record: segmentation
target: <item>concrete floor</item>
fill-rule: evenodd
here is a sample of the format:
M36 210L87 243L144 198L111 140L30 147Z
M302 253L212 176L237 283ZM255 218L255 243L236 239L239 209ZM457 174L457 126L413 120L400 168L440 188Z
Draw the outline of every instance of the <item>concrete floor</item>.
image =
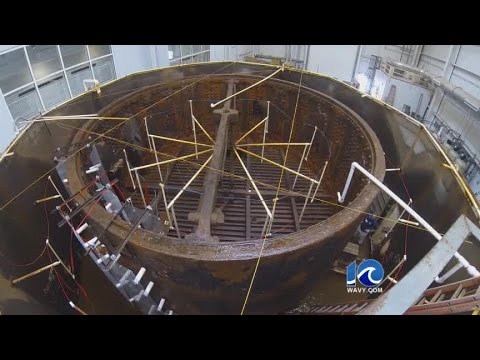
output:
M57 314L54 310L47 306L39 303L19 287L11 287L9 279L5 278L4 274L0 273L0 315L52 315Z

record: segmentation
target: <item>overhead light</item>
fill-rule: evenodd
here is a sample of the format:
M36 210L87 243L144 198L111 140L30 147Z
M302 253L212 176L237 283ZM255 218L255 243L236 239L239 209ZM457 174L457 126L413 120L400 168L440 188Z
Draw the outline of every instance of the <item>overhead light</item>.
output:
M478 106L473 104L467 99L465 99L464 102L465 106L466 105L476 112L480 111Z

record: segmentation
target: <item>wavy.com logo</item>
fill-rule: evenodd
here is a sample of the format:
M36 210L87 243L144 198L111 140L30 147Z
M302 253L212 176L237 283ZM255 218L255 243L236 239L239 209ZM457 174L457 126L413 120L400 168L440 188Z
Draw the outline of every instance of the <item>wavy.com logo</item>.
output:
M377 260L371 259L365 259L357 266L355 260L346 267L346 284L348 293L380 293L384 290L378 286L382 282L384 275L384 270L382 265ZM357 280L362 286L364 287L357 287Z

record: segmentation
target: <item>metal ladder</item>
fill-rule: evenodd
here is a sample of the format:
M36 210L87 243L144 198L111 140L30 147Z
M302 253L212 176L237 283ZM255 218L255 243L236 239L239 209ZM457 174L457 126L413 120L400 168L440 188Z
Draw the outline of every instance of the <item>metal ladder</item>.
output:
M480 277L468 279L445 285L428 289L423 294L405 313L407 315L440 315L460 313L472 311L480 309ZM369 299L350 303L317 305L297 311L295 310L288 314L328 315L353 315L364 309L372 300Z
M109 184L114 184L115 180L103 185L100 176L95 176L91 184L97 187L96 193L80 205L75 201L70 202L69 212L58 205L56 209L63 219L59 222L58 227L68 224L79 243L86 251L85 256L89 256L94 263L100 268L107 279L111 282L124 298L144 314L153 315L172 315L174 311L165 309L166 299L154 300L150 293L154 285L152 281L145 285L140 282L146 270L143 266L136 274L131 270L117 262L125 245L129 239L130 235L138 226L148 211L147 208L138 219L133 222L129 219L136 211L128 200L122 204ZM74 225L73 220L76 215L80 214L94 202L103 203L103 207L113 215L109 225L99 234L86 222L82 225ZM112 245L104 241L103 236L116 217L123 217L133 228L118 248L114 249ZM88 192L90 185L86 186L74 194L70 189L68 180L66 178L66 167L61 163L55 168L70 198L62 203L62 205L73 199L84 190ZM127 216L126 206L129 203L132 209ZM106 173L99 161L99 172Z

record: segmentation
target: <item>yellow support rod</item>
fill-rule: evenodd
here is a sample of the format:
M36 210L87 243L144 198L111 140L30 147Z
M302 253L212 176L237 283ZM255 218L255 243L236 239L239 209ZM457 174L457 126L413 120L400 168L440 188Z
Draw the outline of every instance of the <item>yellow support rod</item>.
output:
M46 241L47 246L48 246L55 256L60 262L60 263L64 268L69 275L74 279L75 279L75 276L69 269L62 261L61 259L53 248L51 244L50 245L48 238Z
M261 80L242 90L236 93L231 95L224 99L214 104L211 104L211 108L213 108L238 95L262 83L275 75L281 71L285 70L283 66L270 75Z
M206 144L200 143L197 142L197 143L189 141L172 138L166 137L161 136L157 135L150 134L149 136L155 138L171 141L177 142L185 144L195 145L202 146L206 147L213 148L213 145Z
M211 142L215 144L215 142L212 138L199 122L196 118L196 117L192 115L195 122L200 128L209 139Z
M243 152L260 159L265 161L271 164L281 168L287 171L299 176L316 184L319 184L319 181L316 180L308 177L300 173L282 165L275 162L269 159L262 157L261 156L241 148L237 147L237 149Z
M246 137L257 128L267 120L269 118L265 118L261 121L246 133L239 139L236 141L235 145L236 145L242 140Z
M14 285L19 282L34 276L44 271L59 265L61 264L61 261L57 261L55 262L50 264L34 271L16 279L12 280L12 285Z
M35 201L35 204L37 204L51 200L59 198L61 198L61 195L54 195L52 196L40 199Z
M75 304L71 301L69 303L71 307L79 312L80 314L84 315L88 315L88 314Z
M130 118L120 117L85 117L81 116L77 117L64 117L58 116L60 117L46 117L40 118L36 120L32 120L31 122L55 121L68 120L110 120L125 121L129 119Z
M266 204L266 203L255 183L248 170L241 159L241 158L236 149L234 148L235 155L236 155L243 169L255 190L261 201L267 213L268 217L267 219L272 219L272 213ZM264 227L265 229L265 224Z
M179 192L170 202L167 207L167 210L173 207L173 205L175 202L188 187L195 179L205 167L209 163L213 156L213 153L207 160L197 171L185 185Z
M182 160L206 153L210 151L212 151L212 149L209 149L196 153L191 154L180 157L162 161L146 165L140 166L135 168L131 168L130 171L140 170L143 169L159 165L161 165L177 161Z
M240 144L236 146L243 147L247 147L251 146L255 147L264 146L303 146L310 145L310 143L253 143L249 144Z

